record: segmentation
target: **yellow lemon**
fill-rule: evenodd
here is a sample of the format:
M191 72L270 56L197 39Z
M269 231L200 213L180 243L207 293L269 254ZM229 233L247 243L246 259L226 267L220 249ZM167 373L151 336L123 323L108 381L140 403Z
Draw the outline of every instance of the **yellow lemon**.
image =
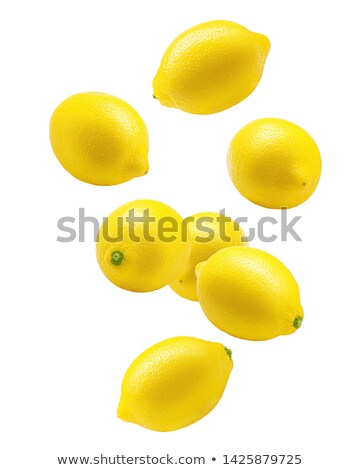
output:
M191 425L205 416L217 405L225 389L233 364L231 357L231 351L221 344L190 337L176 337L161 342L144 351L130 366L125 374L122 385L120 402L118 408L118 417L125 421L131 422L155 431L172 431Z
M203 23L195 26L185 31L172 42L164 54L158 71L153 82L154 96L165 106L177 108L190 113L199 114L210 114L219 112L238 104L253 92L261 78L266 58L270 48L270 43L267 37L250 31L241 25L230 21L218 20Z
M100 228L96 245L96 252L99 265L106 277L117 286L127 290L138 292L144 292L156 290L172 282L184 268L190 251L190 244L182 234L182 219L176 211L167 205L157 201L149 200L136 200L123 205L117 209L108 217Z
M315 190L319 181L321 173L321 159L319 150L315 142L309 134L300 127L288 121L274 118L263 118L249 123L236 134L231 143L228 152L227 161L230 178L240 193L252 202L261 206L274 209L295 207L308 199Z
M108 94L93 92L72 95L61 103L53 113L50 124L50 139L53 150L59 161L66 170L79 180L96 185L115 185L148 173L148 134L146 126L139 114L126 102L114 96Z
M197 268L197 289L199 301L202 308L209 320L220 329L233 336L249 340L266 340L281 335L287 335L296 331L301 325L304 315L300 300L299 288L296 281L291 273L278 259L263 251L248 247L229 247L217 252L206 261L199 264Z
M176 293L185 298L191 300L197 300L195 267L199 263L206 260L213 254L219 250L228 246L237 245L247 245L244 233L238 223L223 214L212 212L202 212L186 218L183 222L187 222L188 233L191 244L190 256L183 272L181 272L176 280L169 285Z

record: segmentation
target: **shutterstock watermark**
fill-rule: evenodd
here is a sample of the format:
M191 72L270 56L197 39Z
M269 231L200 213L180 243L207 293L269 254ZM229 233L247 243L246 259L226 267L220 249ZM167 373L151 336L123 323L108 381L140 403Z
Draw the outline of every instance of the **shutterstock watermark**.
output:
M224 241L230 241L229 232L240 230L239 225L243 232L242 241L250 242L256 239L266 243L273 242L277 240L286 241L291 239L299 242L303 241L296 228L302 216L294 216L290 219L286 208L277 211L276 216L263 216L254 223L250 223L248 217L231 218L225 214L225 209L220 210L216 217L205 216L196 218L190 217L183 219L179 226L178 220L172 217L164 217L157 219L151 214L149 209L145 209L140 213L132 208L126 217L118 217L115 222L111 220L111 228L107 217L100 219L85 214L85 208L79 208L77 216L65 216L60 218L57 223L59 233L56 240L61 243L96 241L101 224L103 224L103 238L110 242L118 242L123 240L125 232L130 241L137 242L144 240L154 243L156 239L170 243L180 236L182 241L188 241L188 225L195 222L198 233L195 241L204 242L211 242L217 235ZM215 233L214 224L217 228Z

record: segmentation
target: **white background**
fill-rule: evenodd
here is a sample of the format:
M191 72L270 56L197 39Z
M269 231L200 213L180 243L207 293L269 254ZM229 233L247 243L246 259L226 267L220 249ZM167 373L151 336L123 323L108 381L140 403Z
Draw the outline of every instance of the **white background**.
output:
M169 454L207 457L209 468L219 468L222 454L283 453L303 454L302 469L359 469L359 460L355 450L359 416L359 221L359 117L358 23L356 2L292 0L205 1L36 0L5 2L0 10L2 59L1 88L1 266L2 274L1 317L1 465L4 470L23 469L49 470L58 468L56 456L72 456ZM278 215L277 211L263 209L248 202L235 190L228 176L225 162L228 143L237 130L252 119L269 116L288 119L304 127L316 139L323 157L323 175L317 190L307 203L288 212L304 217L297 226L304 242L252 243L279 257L293 272L300 286L306 316L302 329L293 335L259 343L242 341L224 334L209 323L198 305L178 297L168 288L148 294L135 294L118 289L105 279L97 265L90 225L85 243L57 243L57 220L64 215L77 217L79 206L89 215L101 218L123 203L138 198L158 199L176 208L183 216L225 208L230 216L248 216L253 222L263 215ZM223 398L214 411L195 425L173 433L155 433L115 418L122 376L130 363L143 349L167 337L189 335L221 342L232 348L235 366ZM248 99L230 110L212 116L195 116L161 106L152 96L152 81L163 53L170 41L187 27L211 19L230 19L269 37L272 45L260 85ZM147 124L150 136L150 171L148 175L114 187L96 187L77 181L62 168L50 150L48 124L53 109L69 95L81 91L104 91L125 99L137 109Z

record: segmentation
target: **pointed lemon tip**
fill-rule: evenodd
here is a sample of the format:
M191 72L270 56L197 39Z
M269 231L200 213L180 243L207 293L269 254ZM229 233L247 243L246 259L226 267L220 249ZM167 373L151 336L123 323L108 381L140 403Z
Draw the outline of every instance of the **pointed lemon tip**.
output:
M203 261L199 263L198 263L195 268L195 272L197 278L198 277L200 273L206 262L207 261Z
M271 45L270 41L267 36L258 33L254 33L255 38L260 49L262 53L263 59L265 60L269 53Z
M140 175L138 176L145 176L149 171L149 165L147 164L148 165L144 166L142 170Z
M146 160L141 163L139 162L136 166L135 177L141 177L146 175L149 171L149 164L147 160Z
M129 421L129 419L125 411L122 400L120 400L117 410L117 417L120 419L124 421Z

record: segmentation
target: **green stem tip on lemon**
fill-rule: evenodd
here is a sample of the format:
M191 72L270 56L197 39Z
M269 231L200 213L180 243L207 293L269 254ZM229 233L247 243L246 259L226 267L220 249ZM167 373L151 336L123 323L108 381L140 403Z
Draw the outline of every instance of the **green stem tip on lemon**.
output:
M119 251L113 251L111 255L111 263L117 266L121 264L122 263L124 259L124 255Z
M296 317L293 324L294 328L298 329L300 328L302 324L303 318L302 316L297 316L299 317Z
M232 350L226 347L224 347L224 349L226 353L229 357L231 360L232 358Z

